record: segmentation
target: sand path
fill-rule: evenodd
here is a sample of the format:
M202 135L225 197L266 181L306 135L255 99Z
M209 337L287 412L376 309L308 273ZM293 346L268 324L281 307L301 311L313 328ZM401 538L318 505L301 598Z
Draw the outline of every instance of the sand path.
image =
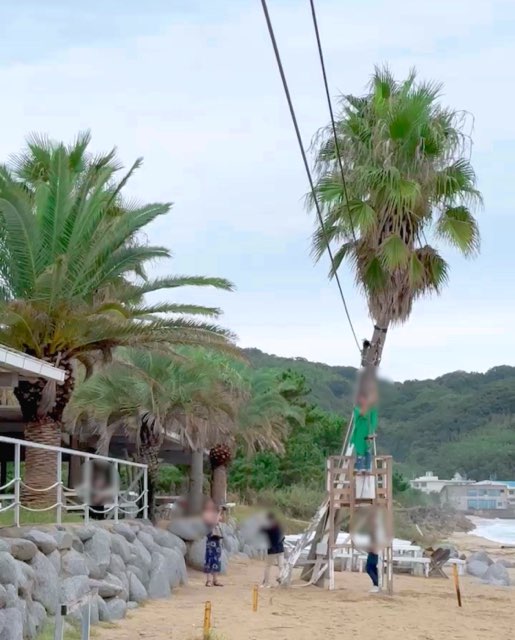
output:
M203 575L192 571L188 587L176 590L170 600L153 602L135 611L115 628L99 630L98 637L104 640L137 640L141 638L160 640L201 640L204 603L208 598L212 602L214 630L213 639L220 640L334 640L346 637L364 640L513 640L515 632L515 589L495 588L482 585L469 578L461 578L464 606L461 610L457 608L452 580L427 579L408 576L395 576L395 594L393 598L368 595L369 581L365 574L337 573L337 590L330 592L314 588L259 590L259 612L253 613L251 607L252 585L261 579L262 565L258 562L232 562L228 576L224 577L225 588L205 589Z

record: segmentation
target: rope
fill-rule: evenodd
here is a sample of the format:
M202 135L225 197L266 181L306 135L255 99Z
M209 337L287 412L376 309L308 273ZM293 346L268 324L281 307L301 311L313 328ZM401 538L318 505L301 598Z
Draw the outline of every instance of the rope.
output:
M41 493L49 491L57 487L63 483L57 482L50 486L45 488L35 488L28 485L20 479L20 485L32 492Z
M313 24L316 36L318 50L325 90L331 122L332 129L338 163L341 175L344 196L349 214L349 219L353 238L356 243L356 236L351 211L347 186L342 161L339 142L336 127L333 109L329 89L327 76L319 29L314 0L310 0L311 9Z
M13 501L8 506L0 508L0 513L5 512L15 507L17 502Z
M334 257L318 200L311 172L304 147L296 115L279 51L266 0L261 0L261 2L268 30L275 56L285 95L288 105L298 144L309 183L312 196L321 230L324 237L334 276L353 337L358 349L361 354L361 348L350 315L348 307L340 280L336 270Z
M13 479L4 485L0 487L0 491L2 491L6 489L14 483L15 483L16 479L14 477Z
M34 512L42 512L49 511L56 508L57 507L61 507L64 505L61 503L55 503L55 504L45 508L35 508L27 507L21 503L20 502L19 507L27 511Z

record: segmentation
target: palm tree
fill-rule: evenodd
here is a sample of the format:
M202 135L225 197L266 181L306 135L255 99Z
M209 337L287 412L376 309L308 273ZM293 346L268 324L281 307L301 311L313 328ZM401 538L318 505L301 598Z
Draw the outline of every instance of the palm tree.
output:
M405 322L410 315L414 301L420 297L439 291L447 283L449 267L435 243L442 241L456 248L466 256L474 255L479 250L479 231L472 209L481 202L474 171L468 159L469 138L464 132L464 115L439 104L441 85L417 81L414 70L404 82L397 82L387 68L376 68L367 94L363 97L345 96L341 98L341 112L336 124L338 146L334 140L332 129L324 129L316 140L316 164L317 172L316 197L324 215L327 236L335 248L335 264L331 277L345 260L351 264L358 286L364 290L375 326L374 333L362 360L366 370L372 370L379 364L388 328L393 324ZM319 229L313 236L313 253L318 260L327 249L324 233ZM345 175L344 186L337 160L339 151Z
M0 342L64 368L68 375L63 385L58 387L41 379L20 381L15 391L26 424L25 435L26 440L60 446L62 415L73 391L75 363L83 363L89 375L96 360L109 359L114 348L121 345L196 344L226 348L229 344L230 334L211 322L197 321L194 316L216 317L220 311L214 308L170 303L149 305L143 301L146 293L186 286L210 286L230 290L233 285L221 278L175 276L153 279L146 277L145 269L149 262L170 257L168 249L143 243L140 235L147 225L170 210L169 203L140 205L123 200L122 189L142 161L137 161L121 179L117 177L121 168L114 151L95 157L88 154L89 134L81 134L71 147L39 138L29 139L28 150L0 169ZM32 504L52 502L52 496L40 490L55 483L56 457L42 450L28 449L26 459L26 484L40 492L27 491L26 500Z

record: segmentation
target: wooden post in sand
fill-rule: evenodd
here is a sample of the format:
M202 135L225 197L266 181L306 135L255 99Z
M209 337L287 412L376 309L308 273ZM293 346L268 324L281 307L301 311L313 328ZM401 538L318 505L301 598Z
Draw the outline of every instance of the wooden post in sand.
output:
M257 612L258 608L258 586L254 584L253 591L252 604L252 608L253 612Z
M206 600L205 607L204 615L203 634L203 640L209 640L211 633L211 602Z
M459 582L458 569L456 564L453 564L453 572L454 582L456 593L458 605L460 607L462 607L462 602L460 588Z

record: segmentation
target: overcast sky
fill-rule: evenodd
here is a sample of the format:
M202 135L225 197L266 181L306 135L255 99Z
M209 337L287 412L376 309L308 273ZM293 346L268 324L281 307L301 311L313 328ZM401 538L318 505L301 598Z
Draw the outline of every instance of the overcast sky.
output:
M303 357L332 364L358 365L358 358L334 284L326 280L327 262L314 266L308 252L313 221L302 205L307 185L258 0L90 0L86 2L20 0L0 4L0 113L1 117L0 160L21 148L26 134L34 130L69 141L79 129L91 129L96 150L116 145L126 165L142 154L146 161L129 190L142 201L174 201L173 213L153 226L148 239L172 248L175 260L158 271L226 276L237 284L237 293L183 291L179 299L219 305L226 311L221 321L238 334L240 344L280 355ZM383 374L395 379L432 377L456 369L482 371L500 364L515 365L514 222L515 181L513 155L515 144L515 2L511 0L318 0L317 5L332 95L363 92L375 64L388 63L400 78L414 65L421 77L444 82L443 102L474 114L473 161L486 204L480 214L482 249L480 258L469 262L450 252L451 284L442 296L418 303L409 323L392 331L384 356ZM268 0L306 145L328 118L307 0ZM342 281L359 338L369 336L372 327L363 300L347 272L342 272Z

